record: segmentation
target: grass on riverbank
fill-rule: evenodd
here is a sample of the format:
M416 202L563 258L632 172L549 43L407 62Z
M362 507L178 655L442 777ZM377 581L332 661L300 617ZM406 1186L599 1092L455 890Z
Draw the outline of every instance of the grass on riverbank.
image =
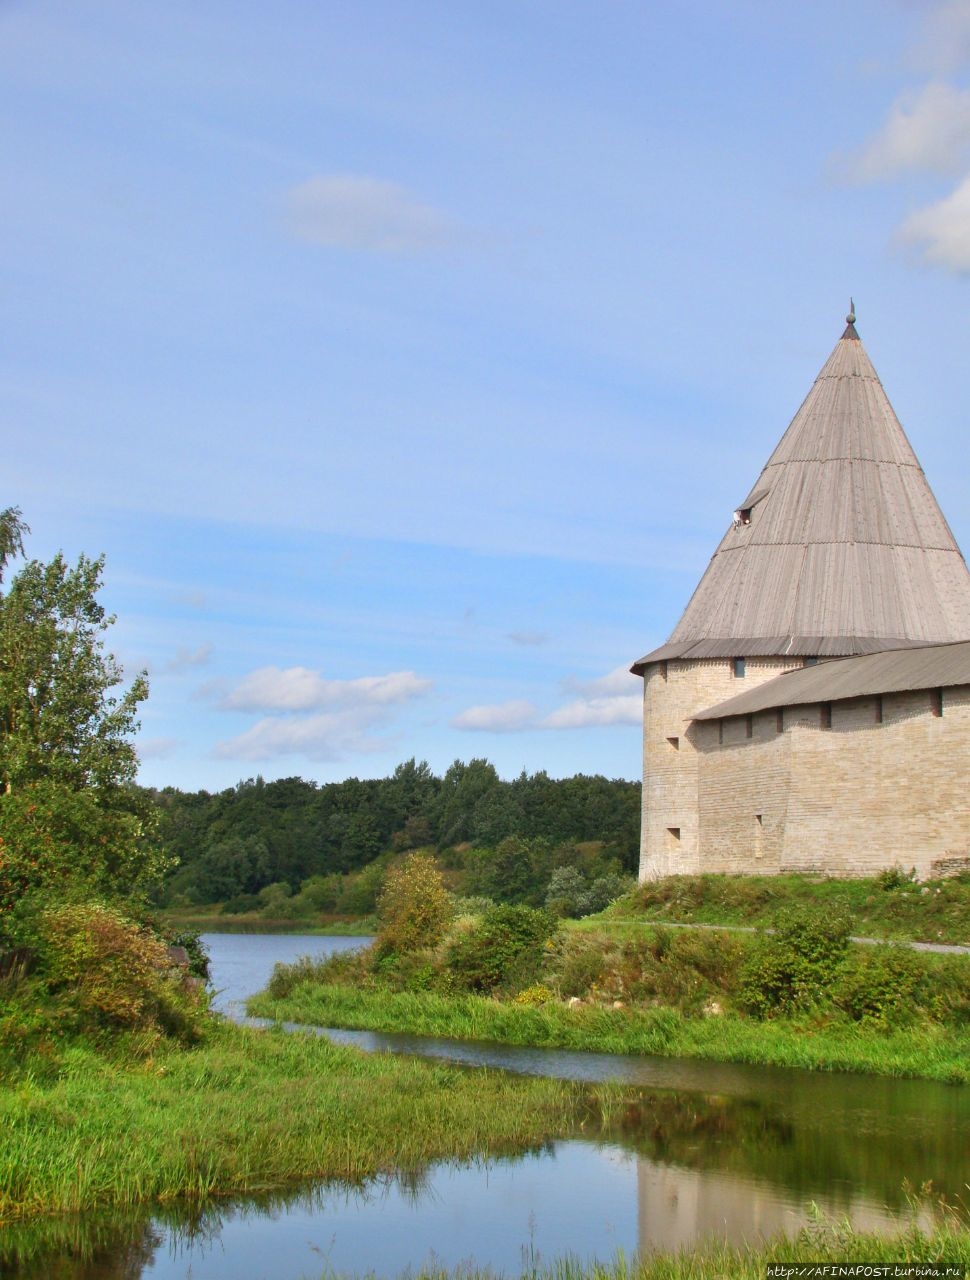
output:
M278 1001L264 993L249 1000L248 1008L253 1015L318 1025L448 1037L547 1048L709 1059L717 1061L921 1078L958 1083L970 1083L970 1031L960 1032L938 1027L922 1027L876 1033L854 1025L821 1026L810 1017L792 1021L756 1022L732 1016L689 1018L668 1007L641 1010L582 1005L572 1008L554 1000L534 1008L471 995L449 997L427 992L367 991L345 985L304 982Z
M188 930L200 933L261 934L288 933L327 936L370 936L376 931L376 919L372 916L354 919L318 917L308 918L284 917L268 918L258 912L239 914L223 914L217 905L207 909L197 909L191 912L171 910L163 910L158 913L160 919L169 929Z
M715 875L673 876L643 883L595 919L595 927L617 927L646 921L769 927L780 909L795 907L824 915L848 913L853 923L853 934L889 940L907 940L970 945L970 873L938 881L916 882L900 871L891 871L868 879L841 879L802 875L744 876Z
M222 1026L213 1028L202 1045L189 1049L166 1048L139 1063L119 1045L115 1056L100 1054L80 1043L62 1049L56 1070L47 1079L29 1071L0 1084L0 1222L39 1213L64 1213L180 1197L194 1200L281 1188L305 1178L340 1178L358 1182L382 1171L410 1170L436 1158L461 1158L529 1147L570 1131L582 1119L606 1117L622 1093L614 1088L588 1089L551 1080L525 1079L379 1055L367 1056L311 1036L287 1035Z

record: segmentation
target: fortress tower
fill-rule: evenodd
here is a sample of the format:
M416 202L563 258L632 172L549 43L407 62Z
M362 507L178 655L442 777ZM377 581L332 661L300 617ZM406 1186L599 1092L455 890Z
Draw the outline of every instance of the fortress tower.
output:
M631 670L644 678L644 774L640 878L709 870L780 870L807 863L792 845L792 797L797 789L791 728L831 728L831 690L803 688L793 704L791 679L781 673L819 664L819 677L828 660L970 640L970 573L856 331L852 311L845 330L750 492L738 504L732 521L668 642L636 661ZM774 681L748 713L739 696ZM816 800L821 826L833 816L821 790ZM745 815L727 813L740 787ZM717 749L736 746L730 768ZM801 813L799 821L809 842L812 824ZM756 739L767 745L764 751L742 750ZM921 683L910 671L907 689Z

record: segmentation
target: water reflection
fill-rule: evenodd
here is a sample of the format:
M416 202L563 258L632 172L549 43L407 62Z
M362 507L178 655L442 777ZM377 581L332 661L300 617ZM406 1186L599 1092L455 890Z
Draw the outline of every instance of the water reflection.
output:
M639 1085L640 1093L601 1133L588 1130L520 1157L460 1166L443 1162L357 1189L335 1184L206 1207L44 1221L5 1228L0 1237L0 1275L21 1280L296 1280L329 1273L393 1276L431 1264L452 1268L469 1263L515 1274L525 1265L569 1254L606 1260L616 1253L681 1248L711 1235L741 1243L807 1225L810 1201L836 1221L848 1215L859 1229L894 1230L913 1213L903 1187L932 1181L934 1190L915 1209L923 1225L930 1225L936 1194L965 1199L970 1178L970 1090L921 1082L755 1069L720 1064L537 1051L366 1033L327 1033L374 1050L419 1052L466 1062L589 1080L617 1078ZM256 938L236 936L212 950L225 1008L264 984L282 949L290 957L353 940Z
M519 1158L468 1165L436 1164L407 1179L380 1179L363 1188L326 1185L281 1196L264 1197L190 1210L168 1209L165 1214L57 1219L8 1229L0 1242L0 1271L12 1280L258 1280L297 1280L302 1277L365 1274L390 1277L426 1266L474 1266L515 1274L526 1264L549 1262L565 1254L606 1261L617 1253L682 1248L711 1236L739 1243L794 1230L810 1221L807 1205L765 1180L712 1169L691 1169L637 1155L620 1144L571 1139ZM858 1226L874 1230L893 1230L910 1219L908 1211L896 1215L862 1195L819 1196L820 1208L836 1220L848 1211ZM919 1216L923 1225L931 1224L932 1207L924 1203Z

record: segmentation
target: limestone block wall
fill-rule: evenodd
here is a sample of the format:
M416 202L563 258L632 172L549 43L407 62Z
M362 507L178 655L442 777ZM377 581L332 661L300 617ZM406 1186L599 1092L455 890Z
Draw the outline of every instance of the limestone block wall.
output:
M896 694L765 712L751 718L699 723L691 728L696 748L697 838L696 861L700 869L721 872L815 871L839 875L867 875L896 864L927 877L944 864L970 855L970 790L966 787L970 754L970 687Z
M706 868L702 849L698 786L699 757L693 714L804 663L799 659L770 658L745 660L743 676L736 676L734 659L675 661L653 663L644 674L643 807L641 827L640 880L670 874L693 873ZM743 735L744 724L729 731Z

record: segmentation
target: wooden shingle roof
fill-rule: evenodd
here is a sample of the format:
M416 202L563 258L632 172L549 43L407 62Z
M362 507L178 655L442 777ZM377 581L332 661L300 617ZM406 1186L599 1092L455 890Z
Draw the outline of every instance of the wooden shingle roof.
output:
M848 326L750 492L740 502L734 518L668 642L638 661L632 669L641 674L645 663L668 658L793 655L841 656L970 638L970 573L857 333L851 314Z
M893 693L970 685L970 640L946 645L913 647L826 662L788 672L713 706L694 713L692 719L709 720L754 713L765 710Z

